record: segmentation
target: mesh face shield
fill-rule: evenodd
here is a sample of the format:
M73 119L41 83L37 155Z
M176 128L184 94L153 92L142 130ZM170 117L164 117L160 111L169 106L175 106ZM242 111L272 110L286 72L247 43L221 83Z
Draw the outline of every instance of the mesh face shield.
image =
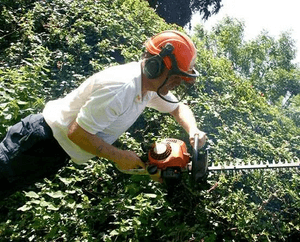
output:
M158 88L157 93L163 100L173 103L175 103L179 102L184 99L187 93L189 88L194 84L195 80L199 75L198 71L194 68L189 71L190 72L185 72L179 69L176 59L173 53L172 52L174 48L172 45L168 43L163 49L161 52L162 56L163 57L167 56L171 59L172 67L169 71L166 79L160 87ZM169 100L168 99L168 98L161 94L161 91L164 86L168 84L169 81L171 76L178 76L183 79L182 80L180 84L181 85L176 86L171 90L170 91L178 100L179 101Z
M162 85L158 88L157 93L159 97L168 102L172 103L176 103L180 102L185 98L188 93L188 90L192 87L193 83L189 83L183 80L181 81L180 85L176 86L171 90L168 91L173 94L177 99L177 101L174 100L167 97L167 95L164 96L161 92L162 88L168 83L169 79L170 78L166 78L166 79Z

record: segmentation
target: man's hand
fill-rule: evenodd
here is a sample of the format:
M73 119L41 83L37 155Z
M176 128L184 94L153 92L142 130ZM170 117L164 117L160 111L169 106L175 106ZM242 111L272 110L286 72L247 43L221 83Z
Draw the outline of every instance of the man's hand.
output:
M146 165L142 161L135 152L131 151L124 150L120 152L122 153L121 157L119 157L119 159L114 160L118 169L121 171L123 170L124 171L134 169L142 169L140 168L146 169Z
M189 132L189 140L192 147L194 147L194 142L195 142L194 138L197 133L199 136L198 143L198 147L200 148L204 146L206 142L207 138L206 133L203 133L205 132L198 130L200 129L194 129Z

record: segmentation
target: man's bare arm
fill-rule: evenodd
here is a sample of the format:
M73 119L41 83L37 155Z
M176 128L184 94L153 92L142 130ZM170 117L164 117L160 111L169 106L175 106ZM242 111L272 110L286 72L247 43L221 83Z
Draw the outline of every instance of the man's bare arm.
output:
M182 103L179 103L179 105L174 111L170 113L176 120L186 131L188 133L189 133L190 138L190 142L193 147L194 143L194 135L197 134L199 135L199 147L202 147L205 143L207 138L205 133L202 131L198 129L196 121L193 113L190 108L186 105Z
M117 164L119 169L124 170L133 169L139 167L145 167L144 163L140 159L135 152L131 151L122 150L115 147L107 143L97 136L90 133L80 127L78 123L75 121L69 126L68 138L77 145L84 150L96 156L105 158L111 160Z

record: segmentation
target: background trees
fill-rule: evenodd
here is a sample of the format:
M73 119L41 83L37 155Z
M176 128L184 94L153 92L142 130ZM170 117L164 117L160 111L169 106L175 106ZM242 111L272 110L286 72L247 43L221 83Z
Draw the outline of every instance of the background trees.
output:
M237 240L242 241L295 241L299 236L300 224L299 218L300 186L299 171L259 171L230 174L210 174L206 183L193 188L186 174L182 182L174 187L173 191L142 176L130 176L119 173L110 162L102 159L89 161L87 166L76 166L71 162L52 180L44 180L24 192L18 192L0 203L0 236L1 240L26 241L199 241ZM46 101L60 97L83 81L85 77L108 66L139 59L142 52L142 43L151 35L165 29L181 27L166 24L144 1L129 0L103 1L56 1L6 1L1 7L0 23L1 28L0 77L0 136L4 135L8 127L29 113L41 111ZM211 148L210 161L216 163L261 162L299 159L300 132L299 127L299 68L291 62L296 49L287 32L278 39L273 39L265 32L247 43L243 38L243 24L237 20L227 18L214 27L211 32L206 32L199 24L193 37L198 49L197 67L202 73L186 102L195 112L199 125L208 135ZM159 138L172 137L188 141L188 137L170 116L147 109L134 126L119 139L117 145L122 148L132 149L142 154L141 144L148 145Z
M174 23L178 25L183 27L190 23L193 13L198 12L202 15L202 18L207 20L212 14L217 14L222 6L221 4L222 0L198 0L194 1L188 0L180 0L176 1L164 0L148 0L149 4L152 8L156 10L157 14L163 18L168 23Z

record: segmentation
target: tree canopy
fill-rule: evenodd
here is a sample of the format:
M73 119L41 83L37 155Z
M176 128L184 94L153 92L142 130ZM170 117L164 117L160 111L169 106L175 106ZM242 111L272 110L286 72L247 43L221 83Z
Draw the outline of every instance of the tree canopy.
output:
M184 174L181 182L170 187L154 182L147 176L133 176L120 173L110 162L104 159L93 159L84 166L77 166L71 162L50 180L46 179L23 191L18 192L0 203L0 241L209 241L294 241L299 238L300 230L299 206L300 202L300 181L299 170L274 170L228 173L209 173L206 183L193 186L190 182L188 174ZM77 86L88 76L106 67L139 59L143 43L149 36L166 29L183 29L175 25L168 24L156 14L146 1L132 0L97 1L93 0L15 1L2 1L0 20L0 136L4 136L8 128L27 114L40 112L48 100L59 98ZM290 161L300 161L300 98L299 67L292 63L296 50L294 42L288 33L284 33L277 39L270 37L265 31L249 42L243 39L244 24L239 20L226 18L208 32L199 24L195 29L195 33L192 37L198 50L197 68L202 73L185 101L194 111L199 127L208 134L210 149L210 163L244 163ZM130 130L122 135L116 144L120 148L133 150L142 155L142 144L148 145L161 138L169 137L181 139L188 143L188 135L170 116L147 109Z
M207 20L212 14L217 14L222 6L221 3L222 0L193 0L195 1L187 0L179 0L175 1L169 0L148 0L150 6L156 10L157 14L163 18L168 23L174 23L178 25L183 27L190 23L192 16L195 12L199 12L203 19Z

